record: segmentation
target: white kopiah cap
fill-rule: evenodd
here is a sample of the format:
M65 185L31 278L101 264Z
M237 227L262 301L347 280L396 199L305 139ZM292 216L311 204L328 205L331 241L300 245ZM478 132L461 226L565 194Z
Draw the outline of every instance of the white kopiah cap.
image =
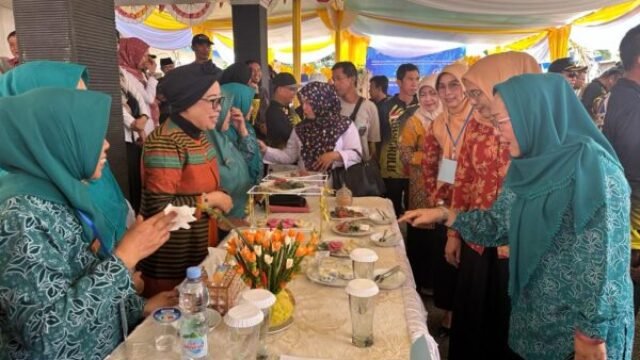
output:
M358 262L374 262L378 260L378 256L376 252L370 249L364 248L357 248L353 250L352 250L350 254L351 261L352 260Z
M354 279L349 282L346 288L346 291L349 295L357 297L372 297L378 294L379 289L375 282L371 280L367 279Z
M230 327L235 328L247 328L255 326L259 324L263 321L264 316L262 311L255 306L249 303L244 303L234 307L225 315L224 320L226 324Z
M252 304L262 310L270 308L276 301L275 295L269 291L264 289L251 289L242 293L242 298L243 300Z

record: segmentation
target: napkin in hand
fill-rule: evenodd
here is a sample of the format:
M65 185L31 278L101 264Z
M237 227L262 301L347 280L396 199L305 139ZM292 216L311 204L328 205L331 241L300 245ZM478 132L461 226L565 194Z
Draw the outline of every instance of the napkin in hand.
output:
M197 208L186 206L187 205L177 207L172 205L173 204L168 204L166 208L164 209L164 213L167 214L174 211L177 215L173 221L171 226L170 231L174 231L180 229L189 229L192 227L188 224L198 219L194 215Z

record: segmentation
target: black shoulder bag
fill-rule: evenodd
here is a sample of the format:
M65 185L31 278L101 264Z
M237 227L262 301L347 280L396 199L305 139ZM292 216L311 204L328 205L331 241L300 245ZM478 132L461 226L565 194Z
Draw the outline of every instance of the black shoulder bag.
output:
M340 189L345 184L352 191L352 195L356 197L369 196L383 196L387 192L377 163L374 159L365 160L359 151L353 149L362 159L360 163L352 165L347 170L343 167L332 169L330 173L332 180L333 189ZM349 118L354 121L364 98L360 97L352 113Z

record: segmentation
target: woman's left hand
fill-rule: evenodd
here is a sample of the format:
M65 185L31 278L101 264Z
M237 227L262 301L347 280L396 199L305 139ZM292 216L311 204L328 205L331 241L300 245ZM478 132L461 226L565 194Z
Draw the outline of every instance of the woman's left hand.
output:
M142 294L144 290L144 281L142 278L142 273L139 271L137 271L132 274L132 280L134 284L134 288L135 288L137 294Z
M156 309L164 307L172 307L178 305L179 294L177 289L161 292L154 296L149 299L146 303L143 311L144 317L146 317L153 313Z
M240 110L234 107L232 107L230 111L231 117L231 123L232 125L237 131L241 137L245 137L249 135L246 125L245 121L244 116Z
M331 167L334 162L340 159L340 155L337 151L332 151L322 154L316 161L313 166L316 171L322 171L322 172L326 171Z
M606 343L598 340L588 338L584 335L580 335L576 333L574 336L574 340L575 360L607 360L606 347Z

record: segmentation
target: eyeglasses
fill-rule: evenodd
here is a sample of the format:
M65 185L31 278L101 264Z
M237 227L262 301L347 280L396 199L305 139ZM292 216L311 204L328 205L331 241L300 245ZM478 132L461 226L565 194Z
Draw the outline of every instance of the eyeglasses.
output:
M208 99L204 98L200 99L203 101L209 102L213 108L217 108L218 106L222 106L224 103L225 97L221 96L219 97L212 98Z
M439 84L437 88L437 91L440 92L444 92L448 89L451 93L452 92L456 91L462 87L462 86L459 82L455 81L457 82L452 82L448 84L442 83Z
M511 120L509 116L503 117L498 119L495 115L492 115L490 119L491 122L493 126L497 129L499 129L501 124L503 124L508 122Z
M475 99L479 97L483 94L481 90L477 89L467 90L466 93L467 97L470 98Z

